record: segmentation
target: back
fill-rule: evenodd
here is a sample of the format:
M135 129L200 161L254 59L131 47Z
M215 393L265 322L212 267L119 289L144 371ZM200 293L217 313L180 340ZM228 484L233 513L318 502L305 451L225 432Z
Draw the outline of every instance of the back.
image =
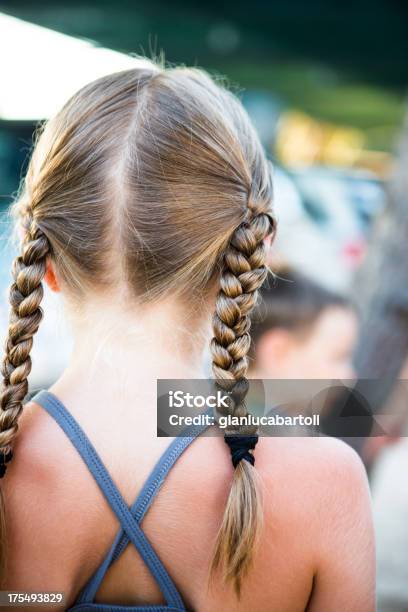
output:
M264 532L250 573L244 583L240 600L215 577L208 588L208 569L232 474L232 468L222 438L197 438L175 463L142 523L142 528L177 586L187 608L205 612L209 610L278 610L294 612L299 610L373 610L371 525L362 525L369 502L362 468L354 452L341 443L330 439L261 439L257 451L257 466L263 485L265 516ZM79 594L110 548L119 528L118 522L84 463L57 423L37 404L30 404L26 409L22 427L18 457L12 467L14 487L9 496L17 502L10 510L13 517L10 544L10 576L6 588L10 590L61 590L67 594L66 607L74 606ZM169 443L168 439L148 439L147 432L136 427L134 415L129 411L126 428L115 427L109 451L103 443L104 423L108 418L109 406L95 405L100 425L87 431L128 505L133 503L155 462ZM109 568L95 598L95 602L128 606L165 604L163 595L133 546L128 546L123 554ZM78 404L71 411L85 428L86 418ZM329 492L336 481L335 494ZM44 542L39 550L38 541Z

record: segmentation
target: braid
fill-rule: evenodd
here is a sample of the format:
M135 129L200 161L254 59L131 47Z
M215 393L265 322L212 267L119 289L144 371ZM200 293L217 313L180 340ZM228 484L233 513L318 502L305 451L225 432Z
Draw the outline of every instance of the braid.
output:
M31 370L30 352L33 344L33 336L37 331L42 318L42 312L40 305L43 295L42 281L46 270L46 259L49 252L49 242L40 229L35 226L31 210L24 214L25 235L22 246L22 253L14 261L12 270L14 281L10 289L10 299L11 309L8 336L5 346L5 355L2 366L3 383L0 395L0 478L4 476L8 462L13 458L12 447L18 428L18 421L28 389L28 376ZM2 545L0 553L0 577L5 573L5 537L4 500L0 490L0 541Z
M214 376L217 385L227 392L231 400L228 407L223 409L223 414L241 417L247 414L245 399L249 385L246 377L250 344L250 313L256 303L257 293L267 276L265 238L275 230L275 221L269 213L262 210L262 206L250 205L248 209L247 219L235 230L225 253L213 324L214 336L211 343ZM223 520L217 539L212 569L223 566L225 579L233 580L236 591L239 595L241 581L251 562L254 548L262 523L262 508L254 468L254 457L249 451L257 444L256 427L248 426L229 427L224 438L230 448L234 467L234 477Z
M15 259L13 265L13 275L14 281L10 289L10 298L11 310L9 330L5 348L5 355L2 366L3 386L0 398L0 449L4 454L10 451L18 427L17 422L22 409L22 403L28 391L28 376L31 370L31 362L30 353L33 343L33 336L37 331L42 318L42 312L40 305L43 295L42 281L46 270L46 258L49 252L49 243L44 234L36 227L31 214L22 247L22 254Z
M260 213L253 216L251 220L244 222L235 230L224 257L224 265L220 281L220 291L217 297L213 326L214 336L211 343L213 363L213 373L218 385L230 393L233 400L226 412L235 416L244 416L243 406L248 387L246 376L248 365L247 355L250 347L251 340L249 332L251 323L249 315L256 303L258 290L262 285L267 275L267 268L265 264L265 246L263 241L273 230L274 222L269 214ZM240 433L254 434L253 428L241 428Z

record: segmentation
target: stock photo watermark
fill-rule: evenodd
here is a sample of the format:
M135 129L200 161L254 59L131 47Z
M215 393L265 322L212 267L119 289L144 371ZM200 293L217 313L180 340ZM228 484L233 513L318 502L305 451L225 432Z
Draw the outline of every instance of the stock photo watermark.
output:
M358 437L390 435L403 417L408 405L408 381L395 381L393 400L390 405L380 411L375 403L382 381L365 379L345 381L323 380L248 380L245 394L237 395L233 387L224 390L225 381L215 381L211 379L183 380L157 380L157 435L161 437L187 436L191 434L191 428L199 428L203 435L224 435L229 429L239 433L240 428L256 428L259 436L311 436Z

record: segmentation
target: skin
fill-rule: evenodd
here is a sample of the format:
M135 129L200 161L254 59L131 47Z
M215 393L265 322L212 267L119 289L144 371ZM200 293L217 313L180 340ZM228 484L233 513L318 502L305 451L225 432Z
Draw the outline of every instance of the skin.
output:
M256 450L256 465L264 495L264 532L238 602L231 587L224 585L219 575L206 587L213 546L233 474L228 448L220 438L199 438L177 461L143 523L143 528L179 588L187 606L199 612L278 610L282 612L312 611L331 612L370 612L374 610L374 550L369 493L364 469L357 455L346 445L333 439L281 438L261 438ZM156 377L200 377L199 363L206 340L207 316L200 322L194 312L191 321L176 303L164 302L145 311L123 307L123 300L90 295L74 325L75 347L72 360L61 378L50 388L64 403L86 431L128 504L132 503L153 466L170 440L156 437L154 413ZM118 524L88 470L58 425L41 407L31 402L24 409L14 457L4 480L8 517L9 578L3 588L20 591L64 590L68 608L101 561L115 537ZM95 601L127 605L163 602L160 592L132 546L109 570ZM101 339L101 324L112 331Z
M357 340L358 322L355 312L348 308L337 306L328 306L319 315L311 327L306 330L274 328L265 333L258 342L256 349L256 369L253 373L253 378L292 379L353 379L355 374L352 362L353 351Z

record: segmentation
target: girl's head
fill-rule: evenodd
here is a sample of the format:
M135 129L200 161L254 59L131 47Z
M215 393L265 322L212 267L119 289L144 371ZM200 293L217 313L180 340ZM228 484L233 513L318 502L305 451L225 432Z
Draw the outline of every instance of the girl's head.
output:
M120 295L125 303L146 306L169 297L188 310L204 300L214 299L213 339L212 346L214 376L230 389L243 388L249 345L249 315L266 274L264 239L273 232L271 172L257 137L242 106L233 95L200 70L183 68L163 69L153 64L151 69L137 69L106 76L81 89L47 125L38 139L19 200L13 208L22 234L22 250L14 265L14 282L11 288L11 322L3 367L4 385L1 397L0 424L0 448L4 454L12 449L27 388L27 377L31 369L30 350L41 319L42 281L51 268L65 297L80 308L92 295ZM247 568L258 529L259 501L251 464L242 460L235 472L227 513L219 534L215 559L237 584ZM242 409L239 401L231 405L231 411Z

